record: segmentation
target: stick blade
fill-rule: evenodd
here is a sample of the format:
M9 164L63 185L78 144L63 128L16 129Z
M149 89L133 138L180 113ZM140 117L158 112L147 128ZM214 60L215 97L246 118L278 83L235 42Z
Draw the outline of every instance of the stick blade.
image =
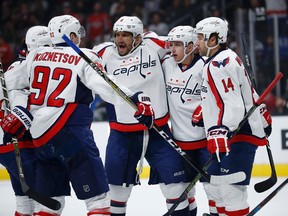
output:
M240 171L241 172L238 172L230 174L218 176L214 175L211 175L210 183L216 185L232 184L240 182L245 180L246 178L246 174L244 172Z
M32 199L49 208L53 210L59 210L61 207L61 203L58 201L49 197L44 196L31 189L28 189L26 193L26 195L27 195Z
M61 207L61 203L58 201L47 196L40 194L37 192L33 190L28 186L24 180L25 179L20 178L20 181L23 192L32 199L49 208L53 210L59 210Z
M257 193L261 193L266 191L270 189L272 187L277 183L277 176L271 176L271 177L264 181L258 183L254 185L254 188Z

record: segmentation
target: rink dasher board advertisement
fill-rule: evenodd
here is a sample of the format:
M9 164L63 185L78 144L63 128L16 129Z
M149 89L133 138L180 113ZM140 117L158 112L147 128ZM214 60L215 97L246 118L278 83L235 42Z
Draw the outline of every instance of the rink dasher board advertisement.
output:
M269 139L270 144L277 173L278 176L288 176L288 116L272 116L272 133ZM108 122L93 122L91 128L94 134L94 138L99 149L103 162L105 159L105 150L109 133L109 126ZM256 155L253 169L252 176L269 176L271 172L266 147L263 146L258 148ZM0 180L7 179L10 177L4 167L0 163ZM149 175L149 169L148 164L145 160L144 165L145 165L144 170L141 176L143 178L147 178Z

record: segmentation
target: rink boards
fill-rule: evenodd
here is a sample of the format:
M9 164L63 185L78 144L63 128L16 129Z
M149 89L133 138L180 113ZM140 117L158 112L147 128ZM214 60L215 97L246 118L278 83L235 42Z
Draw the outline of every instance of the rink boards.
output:
M273 116L272 129L272 133L269 139L277 174L279 176L288 176L288 116ZM270 167L266 147L259 147L257 151L254 165L253 169L252 176L270 176ZM105 159L105 149L109 133L109 126L107 122L94 122L92 125L92 129L94 133L94 137L103 159ZM0 164L0 180L7 179L10 177L4 167ZM141 177L146 179L149 175L149 168L147 163L145 160L145 166Z

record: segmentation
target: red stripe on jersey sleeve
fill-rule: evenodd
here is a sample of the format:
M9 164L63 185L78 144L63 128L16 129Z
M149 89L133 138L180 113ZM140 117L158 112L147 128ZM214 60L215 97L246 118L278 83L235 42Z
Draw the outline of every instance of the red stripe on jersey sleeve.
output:
M106 49L106 46L105 48L99 51L98 54L98 55L102 57Z
M165 49L165 46L166 42L158 39L156 38L150 38L152 41L162 48Z
M216 85L214 81L208 66L207 71L208 82L209 84L216 101L217 106L219 109L218 120L217 124L220 125L222 125L222 120L224 113L223 114L224 108L224 104L217 89Z

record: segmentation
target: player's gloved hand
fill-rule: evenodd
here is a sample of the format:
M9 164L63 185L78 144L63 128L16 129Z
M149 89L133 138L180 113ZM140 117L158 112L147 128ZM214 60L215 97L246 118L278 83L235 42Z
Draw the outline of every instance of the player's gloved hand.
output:
M204 125L202 113L202 107L200 104L194 111L192 115L192 123L193 127L197 126L200 127L204 127Z
M262 121L265 133L267 137L269 137L272 131L272 120L271 116L268 111L265 104L263 103L259 106L261 117L262 115Z
M138 109L139 110L135 112L134 116L138 121L144 125L149 129L152 128L154 121L154 113L153 109L151 105L150 97L144 94L142 93L144 92L138 92L131 96L132 101L137 105Z
M28 110L21 106L15 106L11 111L11 113L10 113L3 118L0 124L0 125L4 132L9 133L9 134L18 138L22 137L25 131L29 129L31 127L31 123L33 119L32 115L31 114Z
M230 151L230 147L228 142L229 128L223 125L221 126L214 126L208 129L207 137L208 145L207 147L209 152L213 155L215 154L217 158L218 161L220 162L223 157L228 155Z

